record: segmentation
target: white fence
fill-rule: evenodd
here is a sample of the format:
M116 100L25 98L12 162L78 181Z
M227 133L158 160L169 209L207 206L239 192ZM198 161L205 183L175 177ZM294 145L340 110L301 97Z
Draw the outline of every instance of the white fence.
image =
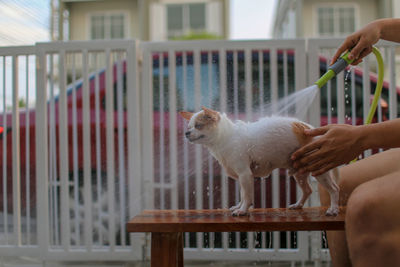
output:
M326 63L342 39L310 40L229 41L168 42L160 43L124 41L45 43L30 47L0 48L0 85L3 98L0 104L1 116L1 188L0 256L32 256L43 261L56 260L141 260L148 252L145 235L126 235L125 228L126 221L145 208L170 209L194 209L227 208L239 200L238 187L220 168L204 149L187 143L183 136L186 124L176 115L178 110L197 110L203 105L225 112L235 119L252 120L265 113L264 107L267 103L276 101L315 82L326 69ZM271 233L209 233L185 234L185 259L270 261L275 260L297 262L330 260L320 232L275 232ZM352 68L349 74L341 73L324 87L304 118L314 125L334 122L359 123L367 114L374 77L369 71L374 62L373 58L365 60L360 69ZM294 182L283 170L276 170L270 179L256 179L255 207L285 207L296 198L297 190ZM398 117L398 93L396 89L395 44L385 42L379 44L388 68L388 80L383 93L389 107L379 105L377 121ZM318 197L314 193L311 205L318 205Z

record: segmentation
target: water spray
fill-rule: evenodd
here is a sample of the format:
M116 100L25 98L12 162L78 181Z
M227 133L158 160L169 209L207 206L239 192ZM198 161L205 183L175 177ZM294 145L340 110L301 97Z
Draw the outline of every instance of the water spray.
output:
M371 123L377 107L380 96L382 91L384 71L384 67L383 60L381 54L377 48L373 47L372 51L375 55L377 60L378 66L378 80L376 86L373 100L368 114L363 124L369 124ZM327 72L317 81L315 83L320 89L331 79L346 68L350 64L354 61L348 58L349 52L347 52L339 58L334 64L330 66Z
M383 85L384 67L383 60L380 52L376 47L372 47L372 51L376 57L378 65L378 79L376 85L374 96L367 116L365 120L364 119L364 124L370 124L376 111L379 99L381 95ZM348 51L337 60L334 64L330 66L327 72L317 81L315 83L320 89L331 79L346 68L350 64L354 61L348 58L350 52ZM352 161L353 163L356 159Z

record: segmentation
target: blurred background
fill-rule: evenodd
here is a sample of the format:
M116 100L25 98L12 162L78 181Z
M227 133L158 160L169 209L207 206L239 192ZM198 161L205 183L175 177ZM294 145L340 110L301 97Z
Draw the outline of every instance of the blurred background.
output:
M144 209L225 209L239 201L238 183L228 177L206 150L188 143L184 136L186 125L177 113L180 109L196 111L203 105L225 112L234 119L254 120L263 113L271 102L281 100L311 84L327 70L329 60L345 37L375 19L400 16L400 1L391 0L130 0L0 0L0 266L95 266L149 266L150 240L149 235L126 233L126 222ZM233 233L184 233L186 266L331 266L324 232L279 232ZM327 83L314 98L306 95L305 119L315 126L336 123L363 124L377 81L375 58L370 55L360 66L349 68ZM374 122L400 117L400 44L381 42L377 45L383 54L385 65L385 79L382 96ZM292 177L284 170L276 170L272 175L274 179L255 178L255 208L284 208L295 201L299 193ZM319 205L318 194L312 194L310 205ZM369 156L377 151L366 151L365 156Z

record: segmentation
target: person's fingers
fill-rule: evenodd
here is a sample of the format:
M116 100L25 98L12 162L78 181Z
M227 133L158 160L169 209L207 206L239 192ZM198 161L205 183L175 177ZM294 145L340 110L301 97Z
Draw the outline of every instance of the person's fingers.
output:
M291 159L294 160L295 160L302 157L306 154L317 149L321 147L322 142L320 140L316 140L300 148L292 154Z
M356 60L351 63L351 65L355 66L361 63L362 61L363 63L363 59L360 58Z
M321 175L336 167L334 163L330 162L332 163L329 163L324 166L318 170L311 172L313 177L320 175Z
M358 58L359 60L363 58L372 52L372 46L369 46L367 47L363 50L361 52Z
M320 170L322 168L328 164L330 164L334 159L330 157L320 157L313 161L311 161L306 165L302 168L308 172L312 172Z
M359 39L360 38L354 35L349 35L337 50L331 60L331 65L336 62L336 61L342 54L344 52L351 49L354 45L355 46Z
M350 48L349 46L349 42L347 42L345 41L337 50L333 57L332 58L330 64L331 65L337 61L337 60L342 54L344 52Z
M331 160L329 156L329 151L324 151L323 149L319 149L317 150L316 150L311 153L305 155L297 160L293 164L295 168L307 168L308 171L315 170L315 168L320 168L321 164L325 164ZM308 169L308 168L312 168L313 169Z
M359 42L352 48L348 58L351 59L357 60L358 59L363 57L360 57L361 53L364 49L368 48L369 46L368 42L365 39L361 38L360 38Z
M310 129L306 129L304 132L306 135L314 137L317 136L325 134L330 128L329 126L324 126L322 127Z

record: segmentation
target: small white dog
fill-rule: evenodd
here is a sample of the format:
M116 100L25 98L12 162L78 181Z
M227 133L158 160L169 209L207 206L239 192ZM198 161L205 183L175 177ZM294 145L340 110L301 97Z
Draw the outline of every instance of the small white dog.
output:
M294 118L282 117L265 117L255 122L249 123L238 121L234 123L225 114L203 107L201 111L194 113L182 111L180 115L188 121L188 131L184 134L190 142L204 145L223 167L229 176L240 181L240 203L230 209L233 215L246 215L253 204L254 194L254 186L253 177L267 177L275 168L284 168L289 170L290 175L293 175L302 190L302 196L296 203L289 206L290 209L301 209L312 191L308 179L309 173L303 174L298 173L293 169L290 157L293 152L313 139L304 134L304 129L311 128L308 124ZM338 214L339 189L333 177L334 170L314 178L330 193L331 205L326 212L326 215L334 216Z

